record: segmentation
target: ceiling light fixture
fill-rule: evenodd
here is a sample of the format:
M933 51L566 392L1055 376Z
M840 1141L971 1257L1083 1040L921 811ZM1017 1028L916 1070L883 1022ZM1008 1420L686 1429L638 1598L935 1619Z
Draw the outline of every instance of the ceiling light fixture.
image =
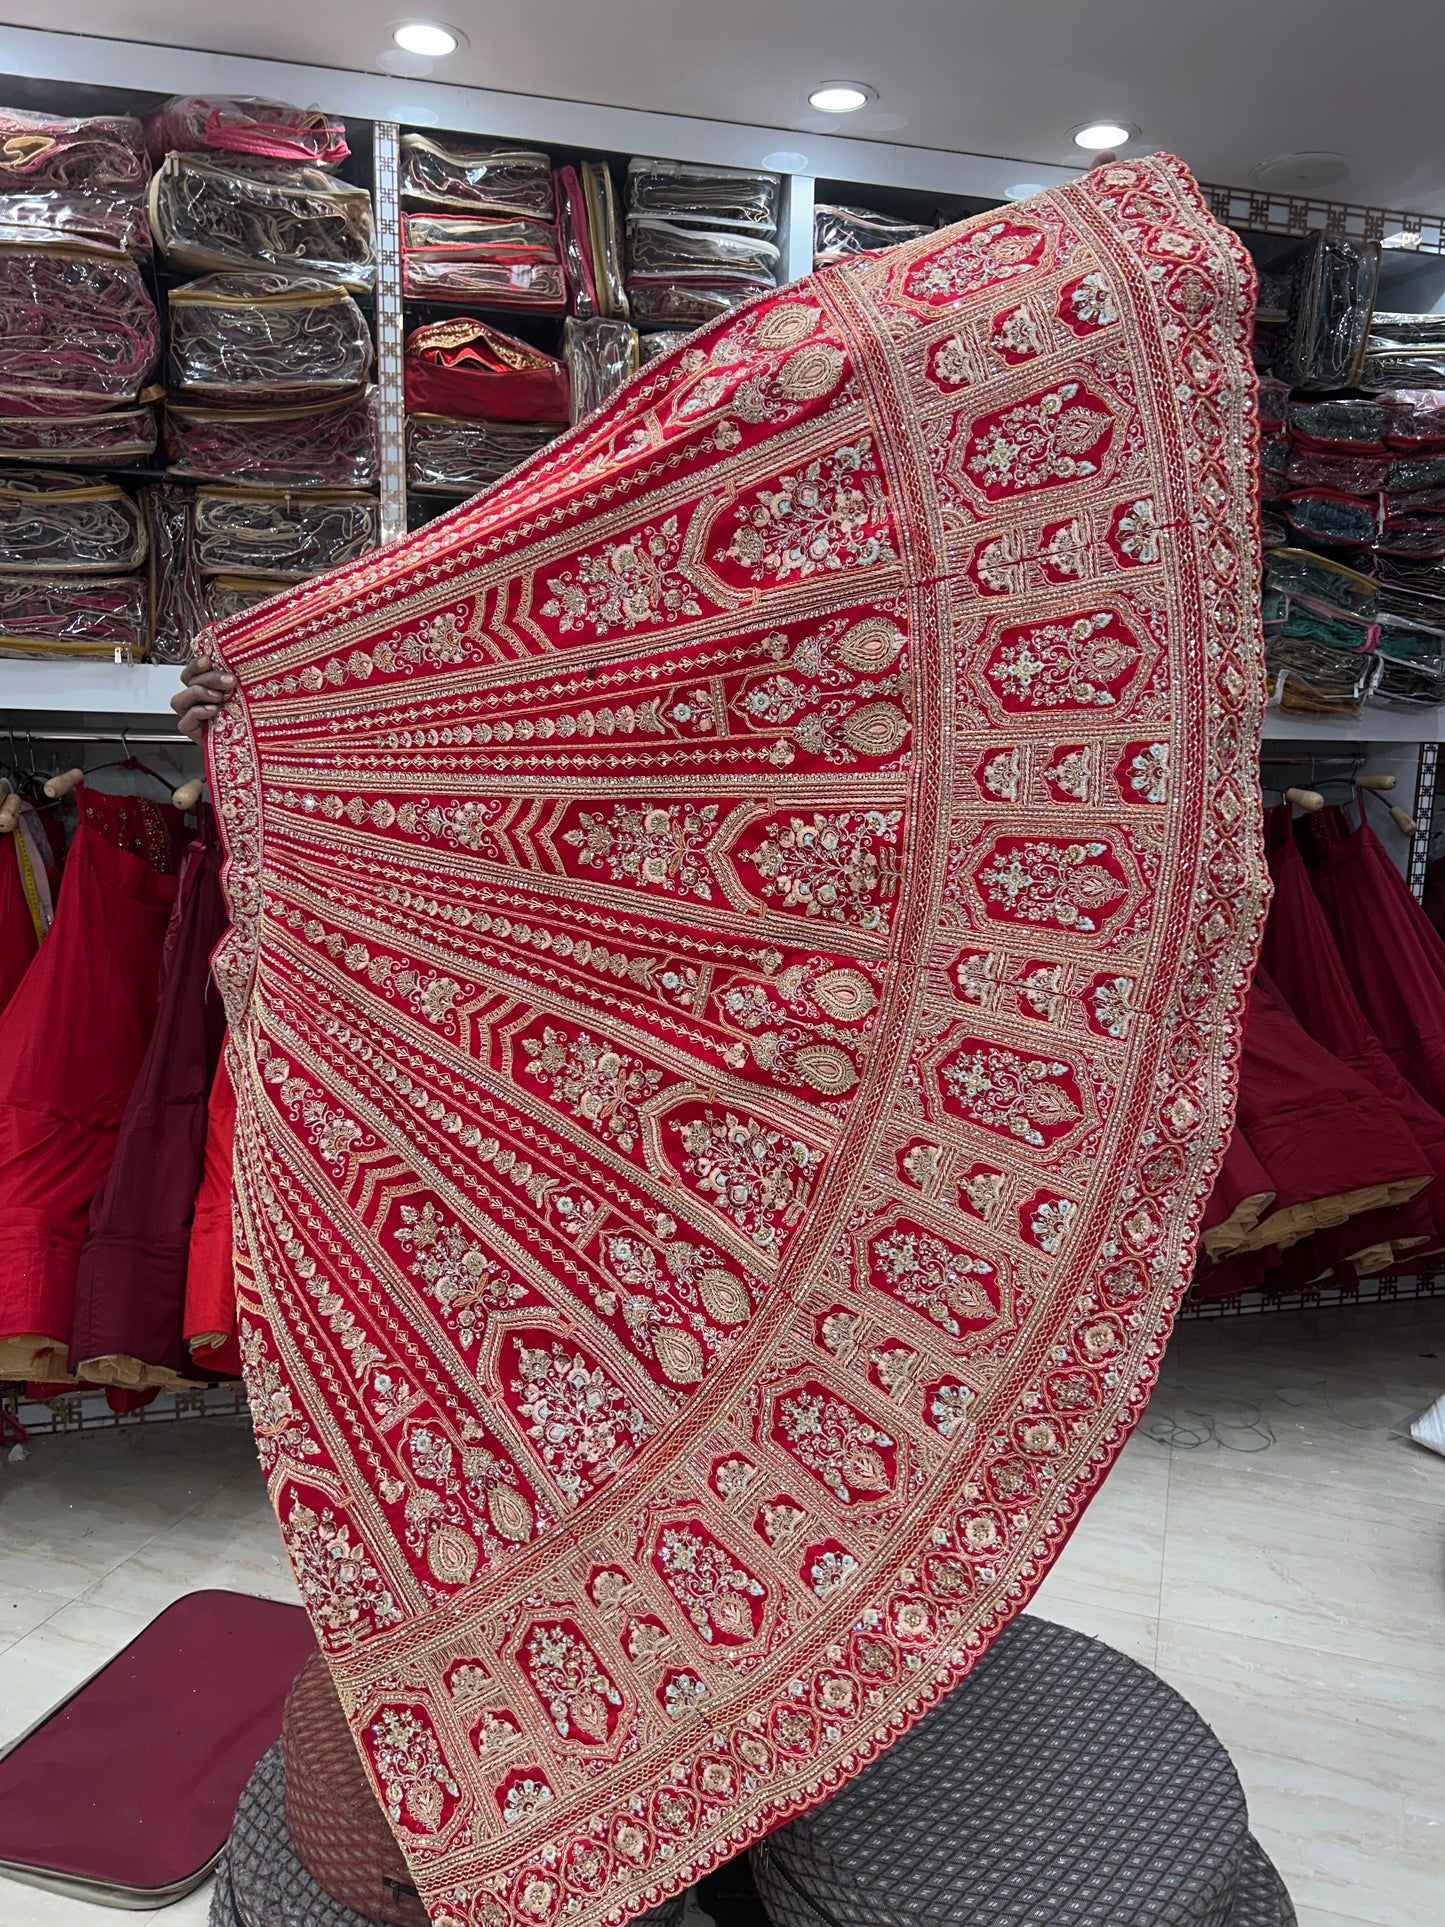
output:
M463 42L463 37L457 30L435 22L409 21L398 24L393 30L393 39L397 47L407 53L430 59L442 58L455 52Z
M1422 236L1419 230L1403 229L1384 236L1380 242L1383 249L1396 249L1415 250L1420 247Z
M1016 201L1030 198L1045 191L1041 183L1024 181L1016 183L1005 190L1005 196L1010 201Z
M821 113L837 115L848 114L861 110L877 98L876 91L862 83L843 81L829 81L812 90L808 96L809 105Z
M1075 145L1086 150L1099 151L1121 147L1134 138L1138 130L1130 125L1115 120L1100 120L1083 125L1073 132L1072 138Z

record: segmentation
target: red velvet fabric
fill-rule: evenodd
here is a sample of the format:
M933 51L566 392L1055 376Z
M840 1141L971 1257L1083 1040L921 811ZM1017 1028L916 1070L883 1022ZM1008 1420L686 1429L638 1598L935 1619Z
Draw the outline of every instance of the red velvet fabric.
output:
M182 1331L192 1212L202 1173L207 1098L224 1034L221 1000L209 977L209 960L228 923L220 883L221 854L216 829L207 812L187 854L167 948L156 1024L125 1113L109 1175L92 1208L90 1228L80 1260L70 1345L70 1369L83 1378L136 1386L190 1379L190 1362Z
M0 1762L0 1861L128 1890L139 1897L195 1878L224 1846L243 1787L259 1758L280 1734L286 1692L316 1644L301 1608L217 1590L193 1592L166 1609L114 1659Z
M1310 829L1317 856L1310 876L1364 1012L1395 1068L1436 1110L1445 1113L1445 942L1432 926L1367 822L1350 831L1335 811L1325 823L1311 822Z
M241 1374L241 1360L236 1334L236 1309L232 1219L232 1163L236 1109L236 1098L223 1049L217 1065L209 1099L203 1170L192 1222L185 1296L184 1331L196 1369L209 1374ZM224 1333L223 1344L200 1346L193 1341Z
M495 373L469 368L444 368L419 357L407 355L404 373L407 412L445 415L480 420L566 423L569 418L569 389L565 371L511 371Z
M39 947L33 918L23 885L20 863L20 844L17 836L13 834L0 838L0 1011L6 1007L25 974Z

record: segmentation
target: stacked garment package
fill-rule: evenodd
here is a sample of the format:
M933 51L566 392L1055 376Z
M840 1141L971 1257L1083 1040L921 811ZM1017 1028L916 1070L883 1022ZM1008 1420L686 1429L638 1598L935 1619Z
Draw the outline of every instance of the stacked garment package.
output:
M403 292L411 311L427 317L408 329L405 359L409 489L423 496L462 498L490 485L604 402L641 365L777 279L778 178L768 173L635 158L626 167L625 215L611 164L600 158L556 165L542 149L410 132L401 141ZM556 356L498 323L522 314L559 323Z

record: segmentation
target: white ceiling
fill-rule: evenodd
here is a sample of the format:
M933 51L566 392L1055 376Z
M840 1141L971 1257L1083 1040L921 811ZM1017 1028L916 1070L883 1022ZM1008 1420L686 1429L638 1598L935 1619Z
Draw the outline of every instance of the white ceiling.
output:
M1140 145L1179 152L1203 178L1247 186L1258 163L1290 151L1335 150L1349 157L1349 173L1323 194L1410 211L1445 211L1445 157L1440 100L1445 11L1438 0L1374 0L1364 9L1345 0L971 0L505 0L425 0L413 11L390 0L69 0L0 0L3 23L377 72L397 19L437 17L464 30L470 45L430 69L433 80L554 97L1047 162L1079 163L1068 130L1087 120L1115 116L1140 127ZM822 121L806 106L806 91L829 78L863 79L878 91L877 107L842 121Z

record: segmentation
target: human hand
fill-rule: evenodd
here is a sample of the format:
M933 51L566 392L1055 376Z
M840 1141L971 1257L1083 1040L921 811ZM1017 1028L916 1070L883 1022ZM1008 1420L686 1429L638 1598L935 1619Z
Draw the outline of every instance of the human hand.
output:
M192 659L182 670L183 689L170 700L177 717L179 730L198 746L202 744L207 727L213 722L236 686L234 677L207 657L201 656Z

